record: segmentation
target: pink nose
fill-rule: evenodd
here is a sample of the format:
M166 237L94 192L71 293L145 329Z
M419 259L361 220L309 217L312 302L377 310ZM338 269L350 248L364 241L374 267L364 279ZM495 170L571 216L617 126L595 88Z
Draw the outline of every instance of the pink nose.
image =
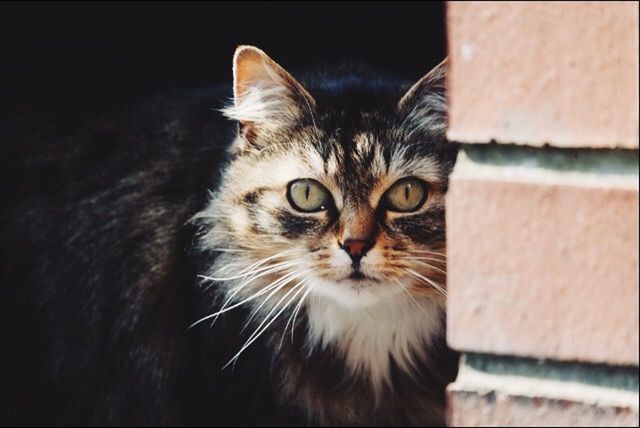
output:
M367 252L373 245L373 241L363 240L353 240L347 239L341 246L350 256L353 260L358 260L364 256Z

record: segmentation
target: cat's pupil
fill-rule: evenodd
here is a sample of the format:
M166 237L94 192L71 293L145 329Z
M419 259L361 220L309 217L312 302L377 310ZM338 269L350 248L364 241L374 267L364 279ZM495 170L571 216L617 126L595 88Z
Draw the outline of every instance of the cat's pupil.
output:
M407 184L405 187L405 199L408 200L409 200L410 186L410 184Z
M309 199L310 190L310 186L308 185L307 184L305 191L305 199Z

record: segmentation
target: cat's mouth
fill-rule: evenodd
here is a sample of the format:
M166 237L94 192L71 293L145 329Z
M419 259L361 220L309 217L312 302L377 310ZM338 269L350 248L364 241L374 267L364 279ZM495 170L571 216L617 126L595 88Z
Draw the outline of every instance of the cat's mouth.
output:
M345 279L353 282L360 283L376 281L376 279L369 276L363 273L360 269L361 268L357 268L352 270L352 271Z
M358 269L358 270L353 271L348 277L348 279L355 280L360 280L367 279L369 278L365 275Z

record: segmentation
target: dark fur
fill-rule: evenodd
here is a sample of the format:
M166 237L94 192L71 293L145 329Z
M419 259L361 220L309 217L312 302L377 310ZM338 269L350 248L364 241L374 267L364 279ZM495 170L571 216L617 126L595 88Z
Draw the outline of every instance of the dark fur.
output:
M302 358L304 350L285 341L284 352L276 356L272 337L258 342L243 354L233 369L219 370L245 341L238 335L245 315L241 309L222 317L212 329L207 322L189 331L188 326L220 303L213 290L203 291L195 277L210 265L212 254L199 254L194 246L196 231L187 221L204 207L208 190L213 189L236 126L214 111L230 91L214 89L202 92L171 94L133 105L91 112L41 111L8 115L0 123L3 208L0 219L0 330L3 339L0 354L0 424L170 424L389 423L400 424L416 422L412 417L421 404L410 392L429 383L424 393L442 401L443 386L454 378L458 361L441 340L426 376L437 376L437 382L398 377L398 396L371 413L371 393L359 381L335 395L334 390L343 380L340 362L331 353ZM324 77L303 81L319 104L358 110L370 105L389 106L411 85L377 76L337 78ZM288 384L288 394L305 394L310 388L322 392L324 404L337 410L332 414L305 415L292 397L282 393L283 382ZM456 152L442 140L430 145L416 145L414 150L431 151L451 166ZM348 144L351 118L335 115L336 144ZM283 227L293 233L303 233L307 225L282 215ZM355 188L362 185L355 170L346 180ZM373 121L365 126L384 128L390 124ZM341 405L348 402L355 413L341 412ZM252 204L257 195L247 195L243 203ZM304 337L299 323L296 344ZM411 221L399 226L411 233ZM288 370L289 379L282 379L283 370ZM354 76L349 68L343 76Z
M295 406L314 409L313 413L307 417L306 422L327 425L425 426L425 421L431 420L431 424L438 426L444 423L439 415L444 407L444 387L455 378L457 370L457 355L444 346L444 336L437 339L433 348L429 350L428 357L419 362L416 377L410 377L397 368L392 360L393 390L385 388L381 399L376 400L370 384L365 377L353 377L345 367L344 363L334 350L309 352L303 345L305 326L304 320L297 327L298 340L292 343L286 337L277 358L284 382L285 400ZM272 341L279 337L275 334Z

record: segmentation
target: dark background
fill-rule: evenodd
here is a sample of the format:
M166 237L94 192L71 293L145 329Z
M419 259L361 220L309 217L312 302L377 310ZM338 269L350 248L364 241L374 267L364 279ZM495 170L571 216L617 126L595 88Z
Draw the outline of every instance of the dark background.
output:
M1 3L0 9L0 105L6 110L43 108L47 105L65 109L91 106L97 103L122 102L128 99L167 88L194 88L231 81L231 62L233 51L238 44L252 44L264 50L283 66L293 72L319 63L346 60L363 61L399 77L416 80L445 57L444 3L440 2L232 2L210 3L192 2L76 3Z
M136 377L110 379L110 373L122 374L156 358L149 353L161 348L167 353L184 345L172 331L184 331L180 303L172 316L153 317L130 328L130 303L147 301L141 287L131 287L144 260L157 260L137 248L156 248L146 244L163 229L139 214L159 201L187 201L185 190L203 189L199 198L191 198L193 207L168 208L162 222L184 225L184 212L194 213L204 199L217 154L215 145L201 143L221 141L212 124L195 127L178 151L162 144L163 131L147 125L180 115L161 103L145 112L137 108L136 99L167 91L187 99L181 90L222 84L231 89L233 52L238 44L255 44L292 72L324 62L365 61L393 75L415 82L445 56L443 3L373 3L329 2L263 3L50 3L0 3L0 202L0 338L0 424L8 422L71 423L102 415L122 410L124 420L161 420L173 410L144 419L154 402L127 402L129 395L119 393L140 380ZM197 394L215 386L186 384L193 379L212 379L199 371L201 365L217 372L226 361L209 361L212 352L197 349L183 355L196 359L184 381L185 399L195 410L192 417L198 421L201 412L219 412L230 421L247 420L252 414L236 416L238 399L269 408L269 402L247 399L232 372L220 382L233 382L231 393L212 407L208 400L217 393ZM140 312L165 310L158 302L192 300L186 288L158 282L152 290L160 290ZM134 195L137 188L117 188L123 177L138 177L131 171L154 171L149 182L140 181L140 196L120 204L120 195ZM178 392L168 389L156 393L157 403L175 404L169 398ZM108 205L83 203L93 195L103 195ZM249 370L239 384L252 385L257 377ZM101 351L124 347L117 359ZM192 276L170 275L171 280L187 282ZM160 163L169 152L173 156L169 168ZM85 237L81 244L67 239L70 235ZM158 345L153 341L171 337L170 343ZM134 354L125 344L139 342ZM149 384L141 384L130 391L144 390ZM157 176L163 186L150 185ZM97 263L85 262L98 253ZM197 341L197 346L208 346L208 341Z

